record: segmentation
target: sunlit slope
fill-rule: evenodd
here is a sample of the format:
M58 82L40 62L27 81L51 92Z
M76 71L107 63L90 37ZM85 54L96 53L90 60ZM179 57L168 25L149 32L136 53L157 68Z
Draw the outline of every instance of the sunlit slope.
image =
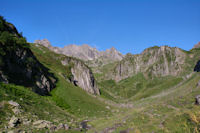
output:
M55 75L58 79L58 83L56 84L56 88L51 92L52 96L52 100L53 100L61 107L62 107L71 113L77 116L86 117L96 117L106 115L109 111L109 110L105 108L105 104L99 101L95 98L95 96L90 95L84 91L80 88L75 86L64 78L70 74L68 66L63 66L61 63L61 59L66 58L72 58L70 57L65 57L67 56L57 54L53 52L42 46L35 47L35 43L31 45L31 50L32 50L34 54L43 65L50 69L51 72L55 74ZM76 60L75 57L74 60Z
M133 108L128 110L123 113L119 113L112 117L91 122L92 125L94 125L94 129L90 132L96 131L105 130L109 128L114 128L113 132L118 132L122 130L126 130L129 129L133 132L167 132L188 132L186 133L194 132L198 132L200 123L199 122L200 113L199 111L200 107L194 104L196 95L200 94L200 87L196 85L200 79L200 74L193 74L190 78L182 82L175 87L171 87L156 94L133 102Z

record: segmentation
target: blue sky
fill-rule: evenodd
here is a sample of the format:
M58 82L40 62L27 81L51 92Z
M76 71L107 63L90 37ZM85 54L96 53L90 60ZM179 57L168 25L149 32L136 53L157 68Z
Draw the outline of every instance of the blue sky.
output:
M4 16L6 20L14 24L20 32L22 32L29 42L33 42L34 40L46 38L51 42L53 46L57 46L62 47L69 44L88 44L100 50L104 50L112 47L113 46L124 54L129 52L134 54L142 52L145 48L156 45L160 46L163 45L176 46L186 50L192 49L193 45L200 41L200 0L123 0L0 0L0 15Z

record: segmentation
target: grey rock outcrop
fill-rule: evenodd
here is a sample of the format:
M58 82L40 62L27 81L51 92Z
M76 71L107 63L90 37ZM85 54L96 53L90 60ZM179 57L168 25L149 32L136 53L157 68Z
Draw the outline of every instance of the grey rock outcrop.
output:
M70 58L72 57L66 57L65 59L61 61L62 64L66 66L70 66L70 70L72 75L71 74L70 80L73 84L78 86L87 92L91 93L92 94L99 95L100 93L96 82L92 72L88 66L84 64L81 60Z
M116 66L113 72L107 74L107 77L112 79L116 81L119 81L134 75L138 73L143 73L145 76L150 77L155 77L171 75L175 76L181 73L183 69L182 68L184 64L185 58L185 54L181 49L177 48L173 48L166 46L162 46L160 47L155 47L149 48L145 50L140 54L136 55L128 54L124 57L124 59L119 62Z

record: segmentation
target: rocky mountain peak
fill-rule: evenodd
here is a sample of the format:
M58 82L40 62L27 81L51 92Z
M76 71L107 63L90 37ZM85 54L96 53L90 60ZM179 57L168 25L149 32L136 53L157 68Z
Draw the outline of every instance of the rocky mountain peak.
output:
M99 61L96 60L101 60L101 62L105 62L102 64L112 63L110 62L118 61L123 60L121 59L125 56L123 55L113 47L104 51L99 51L95 48L92 47L87 44L79 45L73 44L67 45L62 48L55 47L51 46L51 43L46 39L42 39L44 40L36 40L34 43L40 44L44 46L57 53L62 54L73 57L75 57L82 60L87 61L92 61L92 64ZM88 65L90 65L89 63Z
M119 61L123 59L121 58L125 57L118 51L113 47L109 49L107 49L104 53L103 51L103 56L107 56L105 57L112 59L110 60Z
M153 77L165 76L170 75L175 76L181 73L183 69L183 65L185 60L185 53L181 49L174 47L165 46L161 46L161 47L156 46L144 50L141 54L134 55L132 54L128 54L116 65L114 70L112 74L108 73L108 77L112 77L109 75L113 75L112 79L116 80L114 81L119 81L126 78L139 73L143 73L148 77L152 78Z
M200 48L200 42L199 42L195 45L194 46L193 48Z
M49 48L50 46L51 48L51 44L47 39L44 39L40 40L35 40L34 43L43 45L44 46Z

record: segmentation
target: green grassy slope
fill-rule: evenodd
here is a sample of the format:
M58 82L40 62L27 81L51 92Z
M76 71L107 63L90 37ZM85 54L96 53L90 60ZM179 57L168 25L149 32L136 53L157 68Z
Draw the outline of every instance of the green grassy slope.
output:
M116 133L122 130L129 129L133 132L139 132L143 133L150 132L158 133L162 132L171 133L188 133L199 132L200 120L200 106L194 105L196 95L200 94L200 87L197 86L197 82L198 82L200 78L200 74L194 74L193 76L175 87L171 87L168 89L161 92L139 100L132 102L134 106L132 109L129 109L123 113L119 113L114 116L107 119L106 118L99 120L91 122L91 123L95 128L91 132L95 131L99 131L103 130L108 127L113 128ZM117 125L121 125L118 128Z
M60 55L50 51L46 48L42 46L37 47L33 44L32 43L31 48L34 54L42 64L50 69L55 75L58 79L58 82L55 89L51 92L52 96L52 100L56 102L57 104L58 105L74 115L82 118L103 116L110 112L105 107L106 105L102 102L98 101L95 97L90 95L84 91L80 88L73 85L66 80L64 75L68 75L69 74L67 66L63 66L60 61L64 58L71 58L69 57L65 57L64 55Z
M180 77L176 77L168 76L159 78L149 79L145 78L143 74L141 73L138 74L131 77L120 81L121 82L116 83L115 81L111 80L106 80L98 83L102 91L106 93L101 95L105 95L108 99L111 97L107 96L106 92L111 92L111 93L116 95L119 99L117 100L123 99L127 99L137 100L150 96L154 94L160 93L160 92L169 88L176 85L182 81L182 78Z
M76 126L72 124L72 121L76 121L77 119L68 113L57 106L56 107L56 103L51 100L50 100L48 96L41 96L31 91L30 89L19 86L8 84L2 84L1 82L0 87L0 131L2 131L7 130L3 127L8 126L9 119L14 115L21 119L27 119L31 121L31 122L39 120L47 120L52 122L55 124L62 123L66 123L70 125L71 126ZM17 115L12 112L13 107L7 103L11 100L17 102L20 106L21 113ZM31 126L20 124L17 128L17 130L30 131L35 129Z

